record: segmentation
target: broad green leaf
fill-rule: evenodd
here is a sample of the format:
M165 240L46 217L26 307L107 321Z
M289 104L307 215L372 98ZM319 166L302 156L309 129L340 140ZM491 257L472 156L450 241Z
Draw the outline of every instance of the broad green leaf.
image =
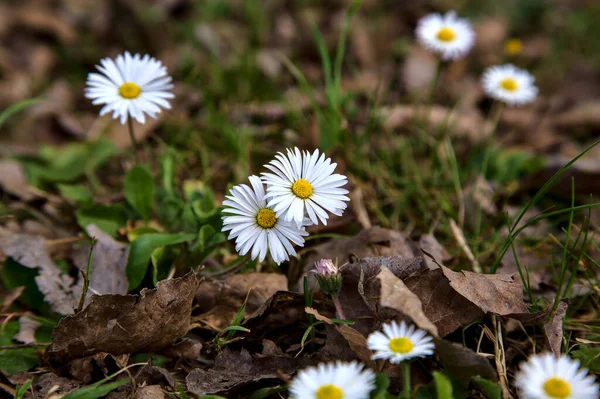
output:
M142 281L146 273L149 262L153 252L161 246L177 244L194 239L196 236L193 234L177 233L179 234L149 234L141 235L131 243L127 261L126 273L129 283L129 290L136 288Z
M127 222L128 218L124 208L120 205L92 205L85 208L81 208L76 213L77 223L84 229L89 225L93 224L101 230L115 238L117 235L117 230L125 226Z
M62 397L62 399L94 399L98 398L103 397L110 392L121 386L131 381L127 377L119 380L101 385L92 385L83 387L75 391L69 393Z
M62 184L58 184L57 186L62 196L76 202L77 204L82 205L90 205L93 201L93 196L89 188L83 185L73 184L75 185Z
M138 238L138 237L142 235L147 234L159 233L159 231L152 227L148 226L142 226L129 230L127 233L127 238L129 242L131 242Z
M8 289L14 289L23 285L25 288L18 300L24 305L32 309L40 309L44 302L44 296L39 290L35 281L35 277L38 275L38 271L24 266L10 258L8 258L0 269L0 274L4 286Z
M146 221L150 218L153 209L155 188L152 176L148 170L143 165L136 165L127 172L124 183L124 194L127 201L140 215Z
M8 375L26 371L38 365L38 356L34 348L19 348L17 349L6 349L0 350L0 371ZM0 346L7 346L16 344L13 340L14 335L18 332L19 324L17 321L5 323L2 329L0 329Z
M384 374L376 374L375 383L375 388L370 394L370 399L386 399L388 396L388 390L390 383L389 378Z
M151 259L153 269L152 273L154 286L159 281L164 279L168 277L169 270L173 262L174 256L173 252L170 246L161 246L152 252Z
M439 372L433 372L434 383L436 390L436 395L437 399L453 399L453 390L451 381L443 374Z
M479 377L473 377L473 381L481 388L488 399L502 399L502 393L501 389L498 384L483 378Z
M28 176L30 183L34 185L39 185L44 182L51 183L66 183L74 181L88 172L92 172L104 163L110 158L118 153L118 149L111 143L105 140L101 140L91 143L74 143L63 147L57 148L46 146L41 149L39 155L40 160L24 160L23 164Z

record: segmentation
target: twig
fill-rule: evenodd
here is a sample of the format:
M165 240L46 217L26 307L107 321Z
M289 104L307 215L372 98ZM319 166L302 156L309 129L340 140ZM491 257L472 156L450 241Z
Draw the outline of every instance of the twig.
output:
M85 298L89 287L89 279L93 249L96 242L95 237L92 237L91 245L85 272L81 271L81 273L84 279L84 283L79 303L77 309L75 313L79 313L82 309L85 302Z
M481 273L482 271L480 264L474 256L471 250L468 245L465 237L463 233L456 223L452 218L449 218L450 229L460 248L465 254L472 264L472 268L475 273Z
M19 349L23 348L42 347L46 347L50 344L38 343L29 343L25 344L20 344L8 345L0 346L0 350L4 350Z

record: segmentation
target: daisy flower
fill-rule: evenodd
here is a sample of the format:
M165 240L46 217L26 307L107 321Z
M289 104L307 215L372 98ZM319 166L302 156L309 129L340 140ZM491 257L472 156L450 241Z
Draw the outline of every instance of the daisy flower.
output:
M368 348L376 352L371 359L388 359L391 363L396 364L408 359L419 357L424 357L433 354L434 347L431 336L427 336L426 331L419 329L412 325L408 326L403 320L399 326L394 320L390 323L383 325L383 332L378 331L369 335L368 340Z
M141 57L138 53L133 56L128 52L123 55L118 55L115 60L108 58L102 59L96 67L100 73L89 73L87 80L87 87L84 95L91 100L94 105L105 104L100 111L100 115L112 112L113 119L120 118L121 125L125 123L128 116L134 118L140 123L145 123L145 113L155 119L157 113L161 113L161 108L171 109L167 99L171 99L175 96L169 91L173 88L172 79L167 73L166 67L158 60L148 55Z
M346 176L339 174L332 174L337 164L331 162L330 158L325 159L325 154L319 155L319 150L315 150L312 155L307 150L301 154L299 149L295 147L294 151L287 149L287 158L283 153L278 153L273 161L264 166L274 173L262 173L262 178L267 186L267 192L268 206L273 208L278 217L282 217L287 221L294 221L298 226L302 225L306 214L312 223L317 224L319 219L325 226L329 216L327 212L340 216L347 206L345 202L350 200L346 195L349 191L340 187L347 183Z
M524 363L516 377L515 384L519 390L521 399L595 399L600 397L600 392L593 376L588 375L588 370L579 368L579 361L571 359L564 355L557 359L553 354L549 353L533 355Z
M475 38L475 34L470 24L466 19L458 18L455 11L449 11L444 15L437 13L433 13L426 16L419 20L416 30L417 41L426 48L440 55L443 60L455 60L461 58L467 54L474 44Z
M290 397L296 399L365 399L369 398L369 394L375 387L375 374L369 369L363 370L363 365L356 362L345 363L338 361L336 363L320 364L316 367L310 367L299 372L293 380L289 388Z
M487 69L482 76L482 85L487 95L495 99L511 105L523 105L531 102L537 97L538 89L534 84L535 78L526 71L509 64L500 66L494 66Z
M260 262L264 260L268 249L275 263L279 264L284 261L289 260L289 255L297 255L292 244L304 246L304 237L309 234L302 227L298 227L294 224L277 217L274 211L266 202L263 184L258 176L250 176L249 178L252 188L245 184L238 185L233 187L223 203L225 207L222 212L229 215L223 215L223 232L230 231L228 239L236 239L236 251L241 255L246 255L252 248L251 259L259 258Z

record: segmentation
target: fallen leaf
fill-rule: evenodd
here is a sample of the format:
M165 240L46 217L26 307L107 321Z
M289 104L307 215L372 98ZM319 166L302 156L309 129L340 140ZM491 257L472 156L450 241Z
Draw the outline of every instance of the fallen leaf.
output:
M38 327L40 327L42 324L31 318L24 316L19 317L19 330L14 339L20 342L27 344L32 344L37 342L35 337L35 333Z
M420 248L430 254L434 259L440 263L443 263L448 261L452 258L442 245L438 241L433 234L429 233L421 236L419 240L419 244ZM424 257L427 267L431 270L439 268L439 266L428 256Z
M0 163L0 186L4 191L21 199L27 202L37 197L37 196L29 185L23 167L17 161L7 160L2 160Z
M62 361L59 359L81 357L100 352L106 352L115 355L142 351L149 352L158 351L169 346L187 332L190 322L192 300L200 282L199 276L192 272L181 278L160 281L155 289L143 289L139 295L108 295L92 296L86 308L81 313L63 318L53 330L52 343L45 353L50 361Z
M213 367L207 369L195 368L186 377L187 390L197 396L208 395L219 395L229 397L241 397L246 394L266 385L276 385L279 381L279 375L291 376L296 370L310 364L309 360L301 358L274 356L263 357L253 356L245 349L237 353L226 347L215 360Z
M425 270L415 275L404 280L405 285L421 300L424 314L427 318L436 325L439 335L443 337L451 333L461 327L469 324L484 317L484 313L480 309L454 290L451 286L449 281L444 275L441 269L434 270Z
M77 306L82 290L82 283L79 279L76 283L73 278L63 273L52 260L48 254L43 237L20 234L14 234L4 229L0 228L0 248L6 257L10 257L20 264L28 268L38 270L38 275L34 278L39 290L55 312L62 314L71 314Z
M126 269L128 250L128 246L115 240L109 235L102 231L94 225L87 225L86 230L87 234L96 240L93 250L90 268L89 284L89 289L95 294L101 295L106 294L126 294L128 291L128 283L126 275ZM83 244L73 252L72 257L74 264L81 270L86 270L91 245L87 244Z
M428 319L423 310L422 304L419 298L405 285L403 281L394 275L388 268L384 266L377 276L381 286L380 297L379 302L381 306L393 309L407 316L420 328L427 330L434 336L438 336L438 328Z
M437 57L431 52L418 45L414 45L410 49L402 66L401 72L402 82L407 92L417 98L424 99L430 94L431 83L436 75L439 61Z
M60 365L68 367L68 373L75 378L85 384L91 383L95 378L98 371L101 371L103 377L108 377L127 365L129 358L129 354L124 354L117 356L102 352L90 356L74 359L67 363Z
M544 325L544 332L550 348L554 355L558 357L561 353L562 342L563 338L563 322L568 306L568 301L560 301L555 311L550 318Z
M523 287L520 280L516 275L496 274L480 274L469 271L465 271L455 272L443 266L442 267L442 272L448 279L452 288L486 313L495 313L502 316L513 313L525 313L528 311L523 299Z
M33 389L36 394L35 398L47 398L50 393L63 395L73 391L81 387L82 383L79 381L73 380L59 376L53 373L45 373L35 379L32 385Z
M435 345L435 354L440 360L444 368L466 385L475 376L479 376L492 381L497 381L498 378L495 370L487 359L461 344L459 344L441 339L434 339Z

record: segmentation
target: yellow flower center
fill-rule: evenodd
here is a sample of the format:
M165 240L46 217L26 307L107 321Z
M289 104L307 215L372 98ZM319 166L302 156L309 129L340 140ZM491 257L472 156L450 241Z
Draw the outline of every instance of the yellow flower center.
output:
M456 36L455 31L448 27L442 27L438 32L436 36L440 41L447 42L454 40L455 36Z
M293 183L292 188L292 192L298 197L302 199L305 199L311 196L313 192L313 190L312 186L307 180L303 179L298 179Z
M514 38L515 39L510 39L505 42L504 49L506 54L510 56L513 56L521 53L523 48L523 46L521 40Z
M571 391L570 384L566 381L560 378L556 377L552 377L547 380L543 385L544 392L552 398L563 399L569 397Z
M274 211L270 209L264 208L260 209L256 217L257 224L261 227L266 229L271 228L275 225L276 221L276 215Z
M389 345L390 350L396 353L403 354L409 353L413 348L413 344L408 338L404 337L397 337L399 338L394 338L390 340Z
M343 390L338 387L332 384L328 384L326 385L322 385L316 392L316 399L343 399Z
M141 90L139 86L136 84L132 82L126 82L122 84L121 84L119 88L119 93L121 97L128 99L133 99L137 98L140 94Z
M511 78L504 78L500 83L500 87L505 90L508 91L513 92L517 90L518 88L518 84L515 79Z

